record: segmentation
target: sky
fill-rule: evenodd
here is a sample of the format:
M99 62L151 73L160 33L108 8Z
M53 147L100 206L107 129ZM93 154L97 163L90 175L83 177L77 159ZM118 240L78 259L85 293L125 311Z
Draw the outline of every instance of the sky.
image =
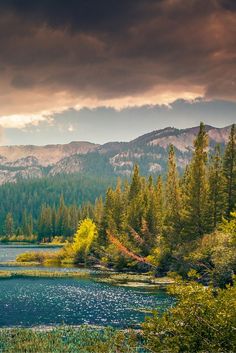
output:
M198 125L200 121L218 127L229 125L236 122L236 0L52 0L0 0L0 145L65 143L76 140L86 140L98 143L104 143L108 141L127 141L144 133L169 126L183 128Z

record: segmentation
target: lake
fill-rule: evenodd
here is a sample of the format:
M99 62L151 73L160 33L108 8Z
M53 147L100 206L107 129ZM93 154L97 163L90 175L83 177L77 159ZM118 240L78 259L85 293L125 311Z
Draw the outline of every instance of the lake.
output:
M173 303L173 299L163 290L155 290L140 288L135 288L116 286L98 282L94 279L80 279L58 278L47 279L43 278L16 278L12 279L4 279L0 280L0 327L4 327L23 326L23 327L60 325L64 324L71 325L92 324L90 325L109 326L122 328L129 327L138 327L139 323L143 321L145 317L145 309L157 309L162 311L169 307ZM27 249L23 246L10 246L0 245L0 259L7 261L14 260L14 257ZM26 250L35 251L42 250L42 248L32 246ZM13 268L5 266L1 268L12 270ZM69 271L72 269L60 269L63 271ZM53 268L46 268L52 272ZM44 247L43 250L52 250ZM14 270L20 270L16 266Z
M0 244L0 262L3 262L14 261L19 254L27 252L36 251L55 251L59 249L56 247L39 246L31 245L14 245L4 244Z

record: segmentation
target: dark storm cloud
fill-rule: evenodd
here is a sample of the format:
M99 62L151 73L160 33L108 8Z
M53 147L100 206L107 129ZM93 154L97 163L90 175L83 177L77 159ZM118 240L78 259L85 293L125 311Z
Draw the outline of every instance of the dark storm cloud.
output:
M43 110L43 104L48 111L59 105L67 106L75 104L77 98L82 105L90 106L92 100L96 100L95 105L104 105L106 100L116 108L115 100L120 99L119 108L127 104L127 97L131 97L131 106L141 102L140 96L144 97L143 103L157 103L174 99L200 96L223 99L236 100L236 10L235 1L225 0L66 0L43 0L39 1L25 0L0 0L0 67L3 73L0 85L0 102L3 112L7 114L9 105L5 102L11 102L11 115L14 111L25 113L28 108L22 107L22 97L28 100L33 112ZM59 95L63 93L67 97L63 103L56 97L51 97L51 102L46 100L51 95ZM41 109L38 102L42 100Z
M0 2L1 8L22 16L31 18L32 22L45 22L50 26L54 28L62 27L65 28L78 31L113 31L117 32L121 26L128 26L143 14L145 16L146 9L150 9L150 5L162 1L156 0L150 0L146 1L140 0L98 0L45 0L36 1L28 0L2 0ZM149 11L148 16L152 13Z

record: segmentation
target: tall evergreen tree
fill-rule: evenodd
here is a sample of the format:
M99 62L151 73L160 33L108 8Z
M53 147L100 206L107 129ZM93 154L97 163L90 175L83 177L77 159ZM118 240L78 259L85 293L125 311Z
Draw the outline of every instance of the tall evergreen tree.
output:
M41 211L38 224L38 241L43 241L48 240L46 241L51 241L52 233L52 217L51 208L46 206L47 205L43 205L41 209Z
M170 145L168 163L168 170L165 191L165 236L169 243L173 245L178 241L178 237L180 232L181 218L181 200L179 180L176 163L174 149L173 145Z
M96 224L98 229L100 229L102 222L104 210L103 200L102 197L100 197L96 199L94 209L94 216Z
M220 147L221 146L217 145L213 154L210 159L209 174L209 198L211 215L212 223L212 230L216 227L218 223L222 221L222 217L224 208L224 184L223 171L222 160L220 151Z
M69 220L70 236L75 234L76 231L78 227L79 222L78 217L78 209L76 205L72 205L69 209Z
M132 179L129 192L129 199L131 200L137 197L139 194L140 193L142 184L141 179L139 172L139 168L137 164L134 167Z
M148 228L151 233L154 234L157 232L157 202L156 191L153 184L153 179L151 175L148 180L148 186L146 189L146 204L147 212L146 217L148 225Z
M201 123L198 135L194 142L194 148L193 157L190 165L189 176L190 177L189 182L188 198L186 206L187 208L187 231L191 237L195 238L203 234L209 230L209 214L208 191L207 168L207 157L208 137L203 123Z
M23 235L26 237L30 237L32 235L33 231L33 222L32 215L30 214L28 215L25 209L23 213L22 227Z
M106 194L104 209L104 214L102 224L102 237L101 237L104 243L107 239L106 234L107 230L111 231L112 232L116 232L116 225L113 214L114 206L114 191L109 187Z
M51 214L51 223L52 235L53 237L57 235L57 213L55 207L55 205L52 209Z
M6 217L5 222L5 234L8 236L12 236L14 233L14 222L13 218L12 213L9 212Z
M58 235L65 236L65 237L69 235L69 213L68 208L65 204L63 195L61 195L60 199L60 203L57 215L57 224L58 228L57 231Z
M184 173L180 181L181 195L182 204L183 212L183 218L187 217L186 216L186 214L185 214L188 207L188 204L190 196L190 185L191 177L190 168L191 170L189 163L185 168Z
M32 214L30 213L28 217L28 225L29 235L30 237L33 233L33 230L34 226Z
M125 229L126 231L127 223L126 204L123 192L122 191L121 179L119 177L118 179L115 191L114 192L114 201L113 216L116 224L116 228L119 233L122 233Z
M163 189L161 176L159 176L156 184L154 187L152 178L149 178L148 183L148 198L147 217L146 215L147 223L147 227L149 232L150 240L149 238L150 245L149 243L149 248L157 245L159 239L163 232L164 210Z
M155 193L156 195L156 232L159 237L162 236L163 232L164 218L164 201L163 184L162 177L160 176L158 176Z
M129 200L127 208L128 213L127 217L128 219L128 223L137 233L141 232L143 222L146 220L147 206L147 199L145 193L145 186L142 179L141 178L137 179L135 175L131 183L131 187L129 195Z
M231 212L234 210L236 203L236 129L235 124L233 124L230 132L229 141L226 147L223 164L224 169L225 183L225 191L227 200L226 201L226 216L229 217Z

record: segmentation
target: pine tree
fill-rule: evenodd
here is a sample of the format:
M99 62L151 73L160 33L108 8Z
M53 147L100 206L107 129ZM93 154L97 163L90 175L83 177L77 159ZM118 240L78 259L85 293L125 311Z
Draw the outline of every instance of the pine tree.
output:
M147 216L146 216L149 234L150 234L149 245L149 250L157 245L159 239L163 232L163 223L164 215L163 211L164 207L163 202L163 193L162 180L161 176L159 176L156 184L154 188L152 177L148 179L148 202L149 200L147 211Z
M147 210L147 214L146 217L149 231L154 235L155 233L156 235L157 227L157 203L156 194L153 183L153 179L151 175L148 180L148 186L146 189L146 204L145 206Z
M29 235L30 237L33 233L33 228L34 226L32 214L30 213L28 217L28 227Z
M18 226L15 233L17 237L21 235L22 235L22 229L19 227Z
M207 168L207 157L208 137L203 123L201 123L198 135L194 142L194 148L193 157L190 165L189 176L189 182L188 199L186 204L187 220L187 230L189 239L198 237L198 236L202 235L209 230L209 214L208 191Z
M69 235L69 212L67 207L65 204L63 195L61 195L60 199L60 203L57 215L57 231L58 235L62 236L66 236L65 237Z
M102 222L104 210L103 200L102 197L100 197L96 199L94 209L94 216L96 224L98 229L100 229L101 224Z
M12 236L14 233L14 222L13 218L12 213L9 212L6 217L5 222L5 232L7 236Z
M68 207L65 206L63 209L62 214L61 212L60 225L61 233L59 234L66 238L68 236L70 236L70 216Z
M47 205L43 205L41 209L41 211L38 223L38 241L41 241L39 242L46 240L51 241L52 233L52 215L51 208L46 206Z
M128 213L127 217L129 226L131 226L136 232L140 233L141 231L143 219L146 219L147 206L146 189L145 179L140 177L138 165L135 165L134 168L131 182L129 192L127 209Z
M191 176L190 169L191 169L189 165L186 165L183 176L182 177L180 181L181 194L181 198L183 207L183 217L185 217L184 213L186 210L190 195L189 196L190 190L190 186Z
M127 226L127 222L126 203L125 196L122 191L122 187L121 180L122 179L118 178L116 188L114 192L114 201L113 216L116 224L116 228L119 233L121 233L126 230Z
M214 153L210 158L209 175L209 196L210 208L212 223L212 229L216 228L217 224L221 222L224 208L224 184L223 171L222 160L220 151L220 147L218 144L215 148Z
M141 190L141 184L142 186L141 179L139 172L139 168L137 164L134 167L132 179L129 192L129 200L132 200L138 196Z
M179 180L178 174L175 157L174 147L171 144L169 151L168 166L168 170L166 183L165 194L165 238L167 239L170 246L174 246L178 240L179 235L180 231L181 221L181 200Z
M74 235L78 227L79 220L78 219L78 209L76 205L72 205L69 209L69 228L70 236Z
M142 256L146 256L148 255L155 244L155 241L156 239L150 231L148 222L147 222L145 218L142 218L141 223L141 231L140 229L141 238L143 239L143 243L141 245L141 254Z
M166 184L166 209L167 217L174 220L179 219L180 205L180 191L179 180L176 163L175 156L174 148L171 144L169 151L168 166L168 170Z
M86 202L88 203L83 204L80 210L80 212L79 219L82 220L86 218L90 218L93 219L94 217L94 207L90 202Z
M229 141L226 147L223 164L224 170L225 183L226 203L226 217L229 218L231 212L234 210L236 202L236 129L235 124L233 124L230 132Z
M51 212L51 225L52 233L52 237L55 237L57 234L57 213L55 208L54 206Z
M24 210L23 214L22 227L23 235L28 238L29 237L32 235L33 231L33 221L32 216L30 213L29 217L26 211L27 210Z
M100 237L101 243L104 244L107 242L107 232L108 230L114 233L116 232L116 223L114 219L113 213L114 205L114 192L111 187L109 187L106 193L105 203L104 207L104 211L101 228Z
M160 175L157 180L156 188L155 192L156 198L155 197L156 203L156 232L159 237L162 236L163 232L164 218L164 203L163 184L162 178Z

